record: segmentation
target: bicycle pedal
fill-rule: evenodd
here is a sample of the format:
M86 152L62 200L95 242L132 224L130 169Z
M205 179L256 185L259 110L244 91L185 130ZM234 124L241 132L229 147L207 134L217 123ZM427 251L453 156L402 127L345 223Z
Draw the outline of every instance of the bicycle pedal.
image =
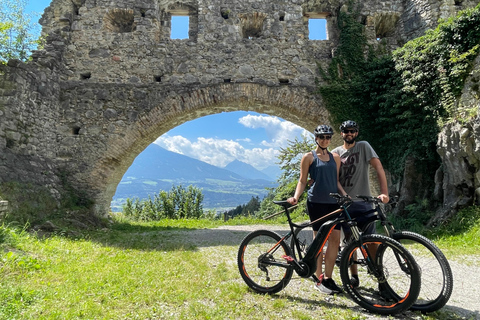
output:
M294 258L290 256L285 255L281 257L286 260L286 261L290 263L293 262L294 262Z

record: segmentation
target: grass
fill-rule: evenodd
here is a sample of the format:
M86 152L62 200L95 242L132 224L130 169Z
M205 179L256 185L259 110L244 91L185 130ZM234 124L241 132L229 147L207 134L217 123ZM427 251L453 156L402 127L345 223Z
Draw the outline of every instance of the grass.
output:
M251 218L234 219L226 222L206 220L165 220L149 223L135 223L117 218L110 227L96 230L68 232L64 231L46 236L28 232L24 229L0 225L0 319L219 319L372 319L360 309L351 307L356 305L346 296L325 296L315 292L307 280L297 279L278 294L273 296L257 294L249 290L239 275L236 264L236 257L239 241L235 239L227 239L220 243L199 243L188 241L188 232L205 230L226 224L276 223L273 221L256 220ZM476 226L450 239L445 235L438 237L438 243L442 245L451 241L455 243L466 243L478 233L478 219ZM414 314L416 319L460 319L452 311L441 310L430 315Z

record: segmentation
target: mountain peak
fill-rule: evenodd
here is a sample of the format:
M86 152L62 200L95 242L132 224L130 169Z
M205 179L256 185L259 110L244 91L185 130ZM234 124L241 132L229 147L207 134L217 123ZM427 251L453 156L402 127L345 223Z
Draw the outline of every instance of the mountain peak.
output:
M274 179L260 171L256 169L252 166L251 165L236 159L235 160L231 162L226 166L223 168L230 171L236 173L236 174L248 179L261 179L269 181L274 181Z

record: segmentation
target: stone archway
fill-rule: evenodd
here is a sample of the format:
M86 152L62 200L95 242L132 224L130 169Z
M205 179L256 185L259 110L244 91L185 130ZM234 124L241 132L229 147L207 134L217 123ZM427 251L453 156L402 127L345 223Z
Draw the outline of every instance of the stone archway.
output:
M94 199L96 213L105 213L108 209L116 188L122 177L137 155L141 152L160 135L185 122L203 116L222 112L243 110L259 112L278 116L304 127L312 129L320 122L324 123L328 122L328 113L322 105L320 100L303 88L285 86L271 87L254 84L236 84L230 83L210 87L194 88L185 88L178 92L167 97L149 93L151 89L143 88L145 95L143 101L144 111L136 115L135 119L128 123L118 119L125 119L120 109L107 108L109 117L107 122L104 114L98 115L98 124L90 119L88 125L80 128L74 144L70 145L70 150L74 155L78 149L84 154L92 155L81 159L76 159L75 163L68 165L68 169L76 185L82 181L86 184L84 189L89 191L90 196ZM90 128L97 128L101 125L104 129L100 132L95 132L94 137L89 137ZM105 143L96 141L99 136L109 136ZM112 107L118 102L111 100Z

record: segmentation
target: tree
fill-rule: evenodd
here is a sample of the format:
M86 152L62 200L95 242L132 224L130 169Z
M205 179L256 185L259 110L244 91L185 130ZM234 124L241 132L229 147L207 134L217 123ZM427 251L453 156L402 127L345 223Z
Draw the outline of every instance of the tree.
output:
M1 0L0 11L0 63L5 63L11 59L18 59L23 61L27 60L33 50L37 48L40 43L39 32L40 26L32 21L34 18L38 18L38 14L34 13L26 14L25 9L27 2L26 0Z
M300 174L300 165L302 157L305 153L315 149L315 143L313 137L309 139L307 136L303 136L302 140L295 139L294 141L289 141L287 148L280 148L280 153L278 157L280 166L282 173L278 181L278 186L270 191L260 204L258 216L262 217L267 216L279 210L279 207L273 204L272 200L284 200L294 195L297 184ZM305 193L300 199L297 210L299 214L303 213L305 209L306 198Z
M128 198L123 206L123 211L124 215L138 221L156 221L164 218L175 219L181 219L200 218L204 216L202 203L204 196L201 189L190 185L185 189L182 185L176 186L174 185L169 192L162 190L157 194L153 194L153 198L149 194L148 199L140 200L137 198L134 200Z
M233 209L232 210L226 211L224 213L226 217L233 218L239 216L253 216L257 214L260 208L261 203L258 196L252 196L251 200L246 204L240 205Z

